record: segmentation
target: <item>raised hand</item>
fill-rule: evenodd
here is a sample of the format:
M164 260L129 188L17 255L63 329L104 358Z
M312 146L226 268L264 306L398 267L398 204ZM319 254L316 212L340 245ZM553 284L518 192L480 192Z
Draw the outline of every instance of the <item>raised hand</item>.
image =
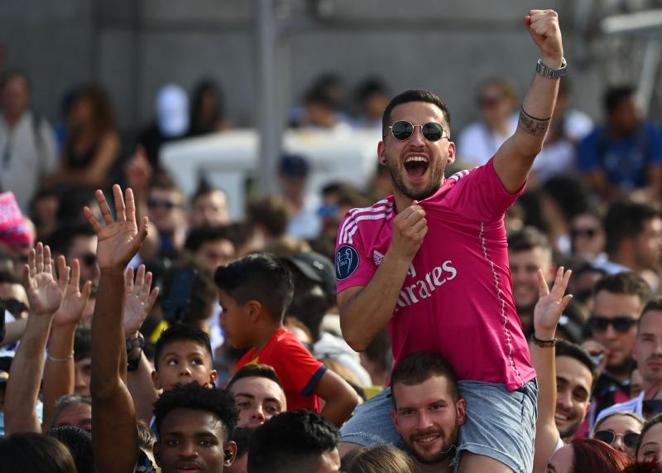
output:
M540 56L544 64L555 69L561 66L563 55L563 48L562 39L557 12L553 10L530 10L524 21L531 37L540 50Z
M123 309L123 325L125 337L133 336L140 328L153 307L159 293L159 288L156 287L150 290L152 282L152 272L145 272L145 265L140 265L137 270L134 283L134 269L128 268L125 273L125 297Z
M88 281L84 284L82 292L80 289L80 264L77 258L71 262L71 268L70 275L64 291L61 303L55 314L53 322L56 326L76 325L83 316L91 294L92 282Z
M139 229L136 222L136 211L133 193L130 188L126 189L124 197L120 185L113 185L113 196L115 201L116 221L112 215L107 201L101 189L96 191L96 198L105 222L105 226L100 223L88 207L84 207L84 215L94 229L98 236L97 259L101 270L123 270L131 259L138 251L147 234L147 217L144 218Z
M69 272L64 257L60 256L57 261L59 278L57 278L51 255L50 247L39 242L35 249L29 250L28 263L24 268L24 285L27 293L30 306L30 313L40 315L52 315L60 305L63 293L69 277Z
M573 296L565 294L572 271L559 266L551 292L544 278L542 270L538 269L539 298L534 309L534 329L536 337L543 339L549 339L553 338L559 321L562 314Z
M401 256L408 258L410 261L415 256L423 241L428 229L425 217L425 212L419 205L415 204L408 207L398 214L393 223L393 233L391 249Z

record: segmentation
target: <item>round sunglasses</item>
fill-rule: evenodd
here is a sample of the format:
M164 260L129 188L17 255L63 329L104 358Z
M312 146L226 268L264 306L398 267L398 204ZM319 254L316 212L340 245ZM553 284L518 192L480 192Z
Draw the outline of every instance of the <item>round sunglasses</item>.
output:
M430 122L420 125L414 125L408 121L400 120L388 127L391 131L392 134L397 140L404 141L410 138L413 134L416 127L421 127L421 131L426 140L431 142L435 142L441 139L445 136L444 129L441 124L434 122Z
M595 432L594 437L596 439L604 442L610 445L619 437L622 437L623 444L630 448L635 448L637 444L640 437L639 433L628 431L623 434L617 434L611 430L603 430Z

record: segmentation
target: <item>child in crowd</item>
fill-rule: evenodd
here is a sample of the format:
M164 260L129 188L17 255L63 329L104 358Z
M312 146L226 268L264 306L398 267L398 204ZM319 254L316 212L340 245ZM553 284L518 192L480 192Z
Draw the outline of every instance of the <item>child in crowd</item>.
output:
M276 257L266 254L252 254L217 269L214 279L219 289L219 298L222 309L221 322L225 336L233 347L249 349L239 361L237 369L249 363L260 363L272 366L282 382L290 411L305 408L318 412L337 425L341 425L348 417L358 402L357 396L349 385L333 372L329 371L312 355L297 338L283 327L283 320L293 295L293 285L289 270Z

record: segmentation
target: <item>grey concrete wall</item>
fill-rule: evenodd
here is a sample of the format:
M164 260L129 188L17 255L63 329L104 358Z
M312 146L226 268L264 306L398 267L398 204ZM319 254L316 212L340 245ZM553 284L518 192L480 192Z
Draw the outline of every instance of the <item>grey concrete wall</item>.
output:
M63 93L74 84L97 79L109 89L123 130L130 132L150 118L155 91L163 82L177 82L190 90L198 78L208 75L218 80L225 90L230 118L241 124L252 124L255 114L254 30L251 0L70 0L3 0L0 4L0 42L6 49L6 66L23 68L33 77L35 106L54 119ZM279 14L289 14L292 21L284 36L290 57L283 65L289 68L290 83L282 94L296 101L316 75L333 70L345 77L350 88L367 75L381 75L394 91L414 87L428 87L445 96L458 127L475 117L475 88L488 75L508 76L524 89L532 75L537 53L521 24L521 16L530 8L544 4L540 1L518 0L487 2L480 0L420 0L405 2L394 0L293 0L279 3ZM597 100L605 80L596 69L573 70L576 103L594 115L599 115ZM572 66L575 37L570 27L566 32L566 54ZM568 1L554 0L545 4L563 10Z

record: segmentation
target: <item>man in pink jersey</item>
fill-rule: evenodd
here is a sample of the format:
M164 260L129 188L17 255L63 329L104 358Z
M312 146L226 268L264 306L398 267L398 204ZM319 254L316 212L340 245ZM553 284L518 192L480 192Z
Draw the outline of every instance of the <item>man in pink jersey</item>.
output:
M535 156L540 152L555 104L559 79L566 71L557 13L551 10L531 10L524 22L540 53L536 73L522 106L517 130L485 165L444 178L444 168L455 160L455 144L450 141L450 117L445 105L436 95L426 91L407 91L393 98L383 115L383 140L378 144L379 161L389 169L395 194L368 208L350 210L340 227L337 240L336 267L341 324L345 340L357 351L363 351L378 331L388 326L391 335L394 363L413 351L433 351L448 360L460 380L460 392L467 404L467 419L456 445L458 472L531 472L537 391L534 369L513 301L503 214L521 193ZM381 443L401 443L387 416L391 402L389 389L358 409L341 433L346 444L374 445Z

